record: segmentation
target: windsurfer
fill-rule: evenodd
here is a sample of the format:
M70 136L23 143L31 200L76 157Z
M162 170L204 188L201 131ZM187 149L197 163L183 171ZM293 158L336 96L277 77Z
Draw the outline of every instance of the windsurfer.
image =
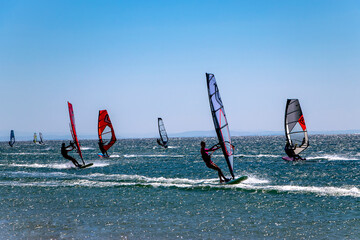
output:
M285 152L289 157L294 159L295 160L306 160L302 158L299 155L295 154L294 150L296 149L296 147L294 148L292 146L288 141L285 146Z
M108 158L109 156L107 152L104 148L104 145L102 141L100 139L98 143L99 147L99 148L102 153L104 157Z
M61 149L61 153L64 158L69 160L72 161L73 164L77 167L81 167L81 166L76 160L76 159L68 155L68 152L73 151L71 150L75 149L74 143L71 141L70 140L70 145L66 146L65 147L65 143L62 143Z
M165 147L163 148L168 148L168 146L167 145L162 143L160 139L157 139L157 143L161 146Z
M227 179L223 174L221 170L215 163L211 161L211 158L209 154L207 153L210 151L215 151L221 148L217 144L208 149L205 148L206 144L203 140L201 143L201 153L203 160L208 168L214 169L214 170L218 171L218 175L220 180L220 182L226 182L230 180L231 179Z

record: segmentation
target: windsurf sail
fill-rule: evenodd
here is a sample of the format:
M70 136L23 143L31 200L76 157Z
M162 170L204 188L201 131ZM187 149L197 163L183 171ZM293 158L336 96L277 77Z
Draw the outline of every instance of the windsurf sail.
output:
M74 115L73 108L72 104L70 102L66 102L68 103L69 114L70 120L70 131L72 135L73 140L76 147L76 149L84 165L85 165L85 162L84 162L80 146L80 144L77 137L75 123L75 119Z
M43 133L39 132L39 136L40 140L39 143L42 144L44 143L42 134Z
M229 169L231 175L234 180L233 163L233 157L234 151L232 146L231 141L230 133L226 116L221 98L214 74L206 73L208 92L210 107L215 128L219 142Z
M33 138L33 142L36 143L37 143L37 135L38 134L34 133Z
M109 117L107 110L101 110L99 111L98 124L98 131L99 143L101 143L104 151L108 151L111 147L111 146L115 144L116 140L116 138L113 126Z
M168 139L167 133L163 122L162 118L158 118L158 128L160 137L159 141L158 141L160 145L166 148L167 147Z
M287 99L285 114L285 133L287 140L287 142L294 151L295 154L297 155L303 151L309 146L309 142L307 130L300 104L298 99Z
M12 148L15 142L15 139L14 130L11 130L10 133L10 139L9 144Z

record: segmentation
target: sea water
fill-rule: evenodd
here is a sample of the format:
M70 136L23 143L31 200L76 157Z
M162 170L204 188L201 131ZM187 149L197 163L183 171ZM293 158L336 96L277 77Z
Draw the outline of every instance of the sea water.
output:
M0 142L0 239L273 239L360 239L360 135L310 135L310 147L301 155L308 160L304 162L283 162L285 140L283 136L233 137L235 148L234 168L236 176L248 175L248 179L237 185L218 184L217 172L206 167L200 156L200 141L205 140L208 147L216 143L215 138L171 138L168 150L157 146L156 139L120 139L109 152L111 157L107 159L98 157L97 140L81 140L83 155L86 163L95 163L91 168L77 169L60 154L61 141L46 141L46 145L36 145L31 142L16 142L12 149L6 142ZM211 156L228 177L228 169L220 149Z

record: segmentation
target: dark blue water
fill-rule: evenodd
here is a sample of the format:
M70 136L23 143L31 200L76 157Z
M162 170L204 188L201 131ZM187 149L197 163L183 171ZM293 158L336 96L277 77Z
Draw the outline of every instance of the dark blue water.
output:
M218 183L217 173L205 166L200 157L200 142L204 138L188 138L170 139L170 149L157 148L155 139L119 140L110 151L111 159L98 158L97 141L81 141L85 161L94 163L93 167L79 170L72 167L71 163L60 156L60 141L47 141L45 146L36 145L31 142L17 142L12 149L4 142L0 143L0 239L177 239L360 239L360 135L312 136L310 146L303 155L309 161L293 163L282 161L285 137L242 137L232 138L236 147L235 170L237 176L246 175L250 178L239 185L222 185ZM228 174L225 162L220 152L213 154L213 160ZM216 144L215 139L206 138L208 145Z

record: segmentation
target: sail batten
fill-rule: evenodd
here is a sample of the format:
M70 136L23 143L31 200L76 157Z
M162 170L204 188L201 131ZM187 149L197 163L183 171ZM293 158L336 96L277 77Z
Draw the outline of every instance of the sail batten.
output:
M231 175L234 179L233 160L233 153L234 155L233 148L231 142L231 138L228 124L223 104L220 95L214 74L206 73L208 92L210 107L214 124L215 130L217 134L218 139Z

